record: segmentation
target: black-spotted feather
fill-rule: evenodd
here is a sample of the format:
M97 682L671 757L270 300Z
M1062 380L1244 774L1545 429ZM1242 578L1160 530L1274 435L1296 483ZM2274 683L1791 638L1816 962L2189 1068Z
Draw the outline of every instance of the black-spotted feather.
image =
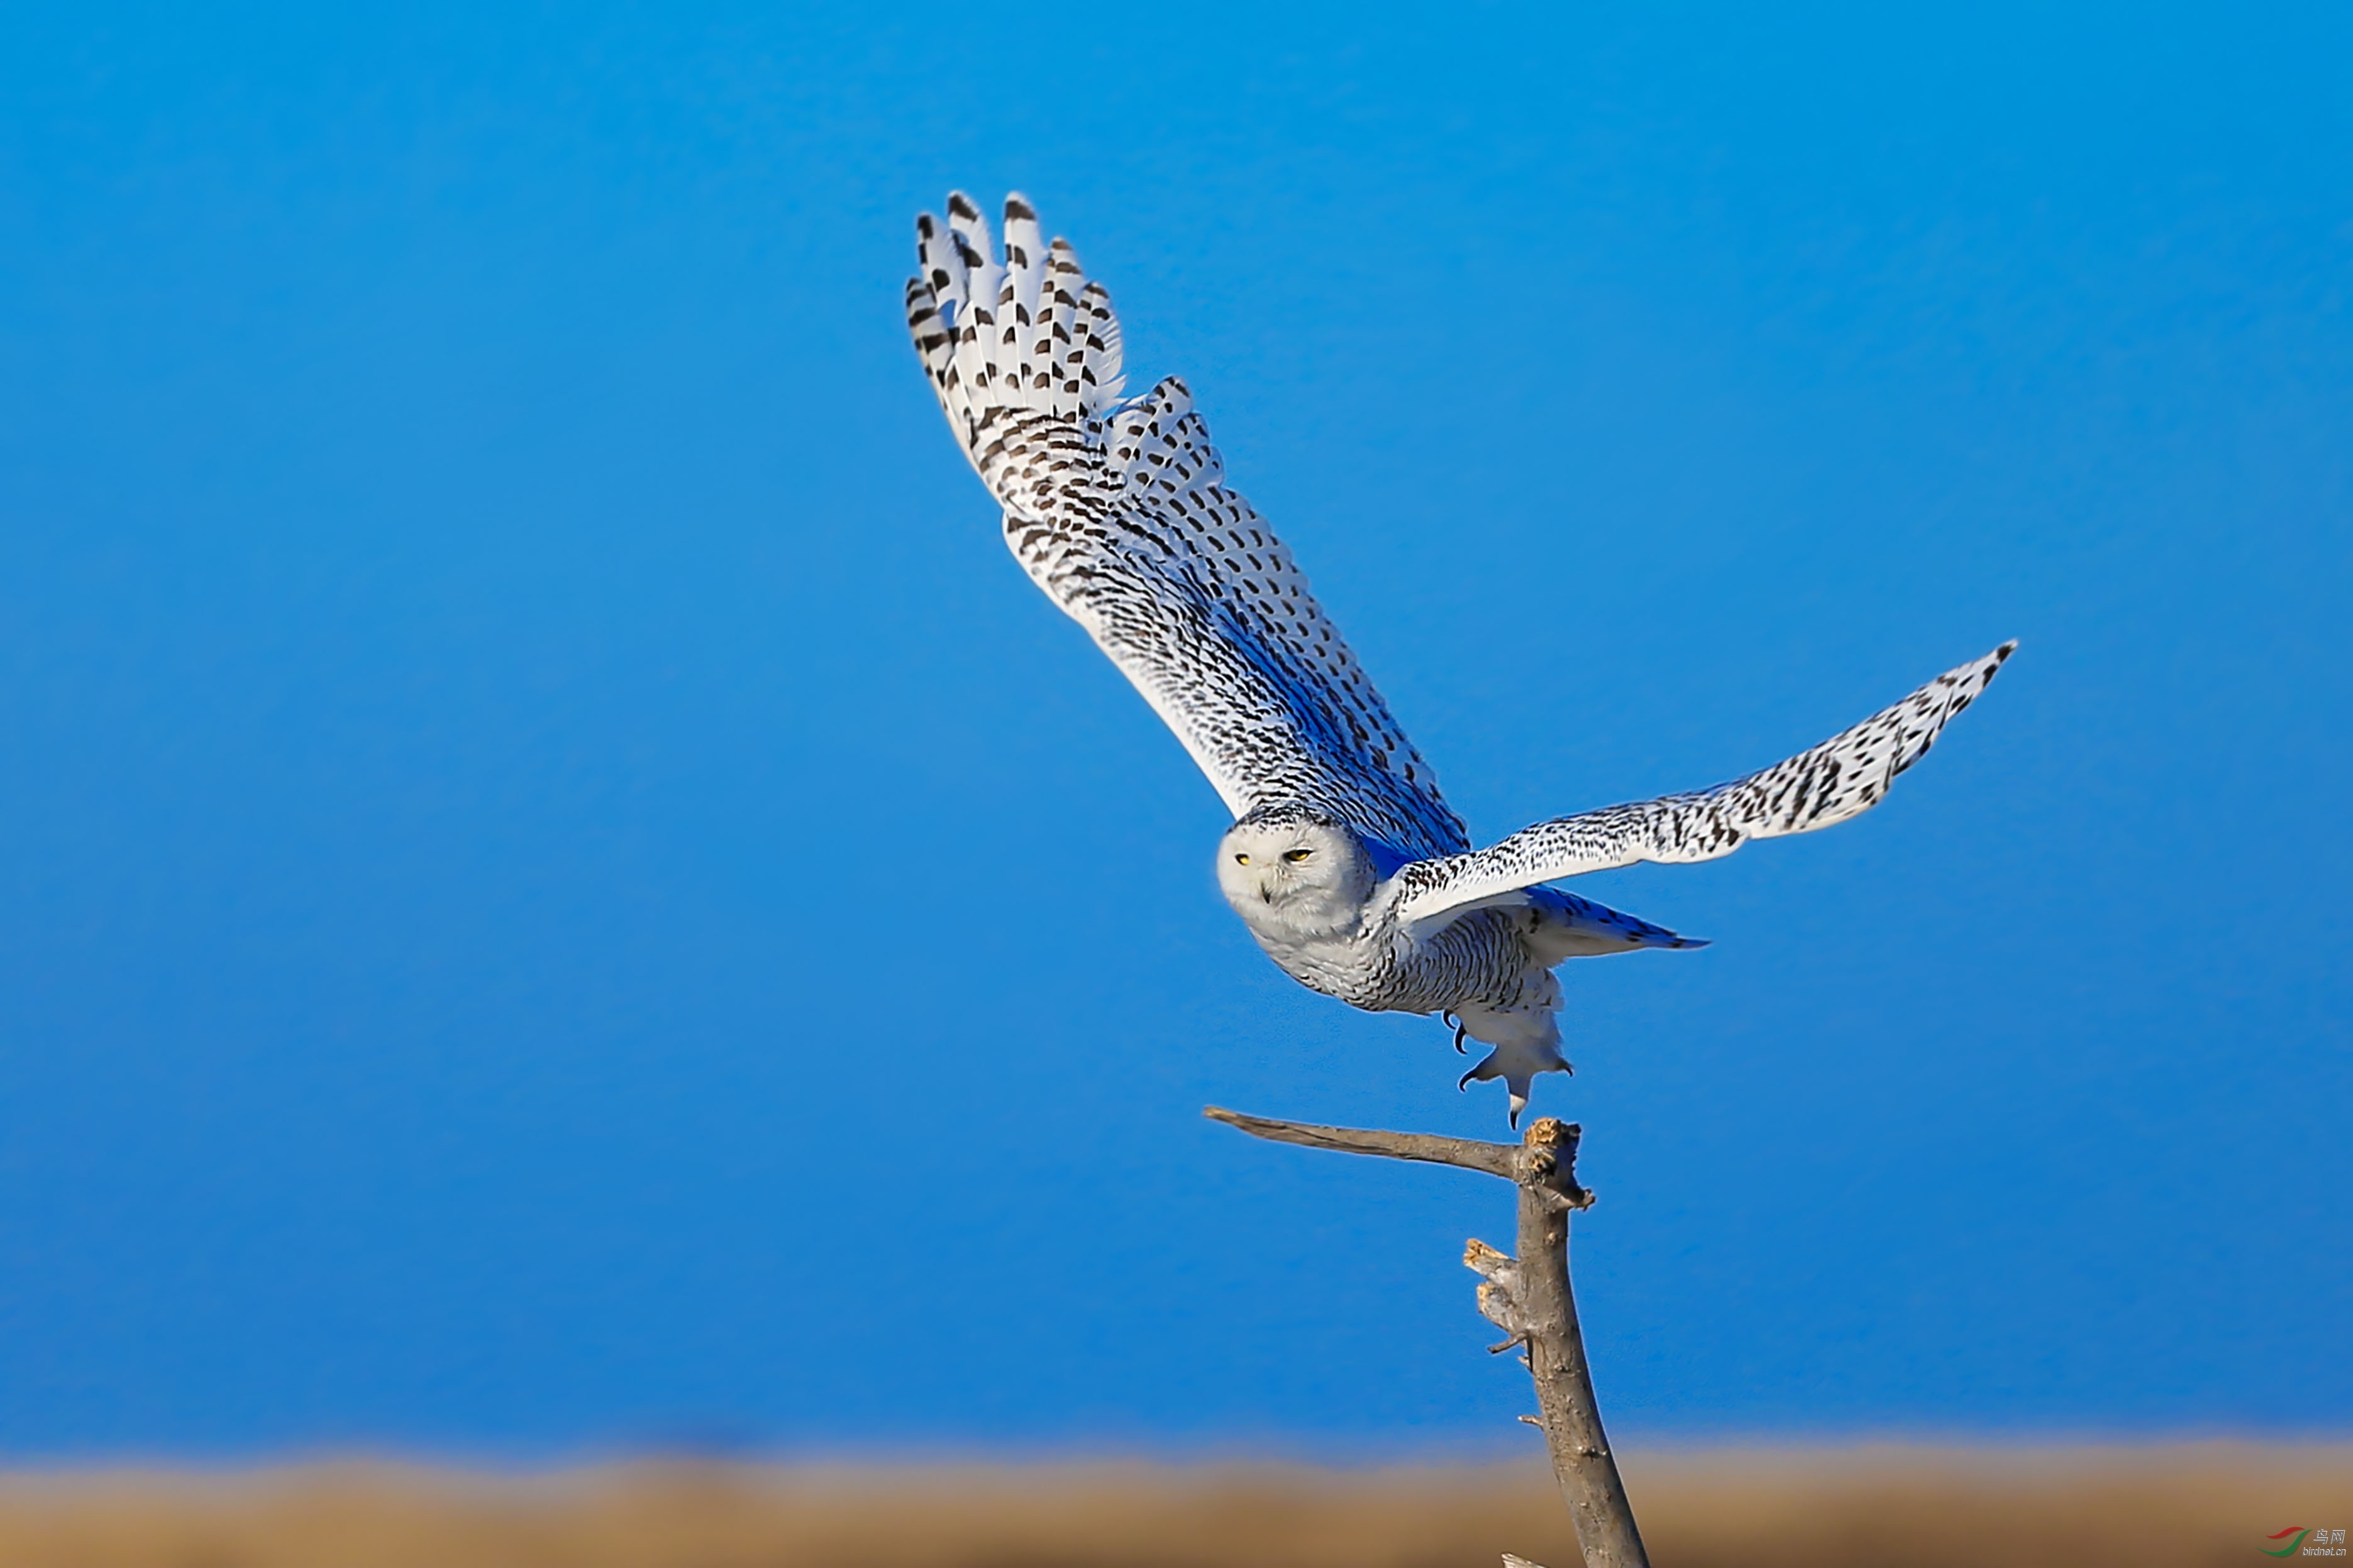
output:
M1641 862L1688 863L1720 858L1750 840L1818 830L1852 818L1883 799L1894 779L1926 754L1944 725L1976 700L2016 647L2013 641L1938 677L1898 702L1812 749L1761 771L1711 789L1597 810L1537 824L1484 849L1408 865L1393 883L1395 919L1410 931L1421 931L1537 883Z
M1554 966L1570 957L1704 944L1542 883L1641 860L1695 861L1725 854L1749 839L1812 831L1869 809L1988 684L2014 644L1939 678L1892 708L1789 761L1714 789L1555 819L1474 852L1423 763L1315 600L1290 552L1235 490L1184 383L1174 376L1125 402L1121 331L1108 296L1018 195L1008 200L1002 258L976 205L952 194L946 221L918 221L919 268L906 289L909 331L951 426L1003 510L1005 539L1026 571L1094 639L1176 734L1238 818L1219 864L1229 900L1275 961L1301 982L1366 1009L1453 1014L1461 1032L1494 1047L1468 1077L1505 1082L1515 1115L1535 1074L1563 1068Z
M1004 265L990 260L987 222L962 195L952 197L945 233L928 218L918 225L921 275L907 288L910 330L947 415L980 475L1004 507L1007 541L1034 580L1084 626L1177 734L1236 815L1275 802L1310 802L1407 859L1466 848L1464 828L1439 795L1433 777L1316 601L1289 552L1240 495L1225 486L1221 461L1183 383L1171 377L1132 403L1113 403L1123 380L1118 324L1102 285L1087 281L1067 243L1044 243L1033 212L1018 195L1008 200Z

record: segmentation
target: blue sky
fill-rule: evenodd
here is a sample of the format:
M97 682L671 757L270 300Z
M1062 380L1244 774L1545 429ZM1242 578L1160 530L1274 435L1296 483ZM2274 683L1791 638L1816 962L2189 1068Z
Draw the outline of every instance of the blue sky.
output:
M1606 1408L1623 1435L2343 1431L2353 1396L2345 604L2353 589L2353 104L2341 8L1461 7L1030 12L484 5L380 11L17 7L0 14L0 1454L220 1456L358 1444L526 1455L694 1440L785 1448L1509 1443L1525 1386L1482 1354L1461 1240L1506 1238L1509 1194L1474 1178L1265 1148L1200 1121L1199 1106L1500 1137L1496 1095L1461 1096L1439 1024L1348 1013L1269 967L1214 893L1218 802L1145 709L1008 559L901 335L910 218L950 188L1027 191L1114 291L1138 374L1187 375L1240 486L1284 533L1475 832L1729 776L1810 743L2007 636L2021 655L1884 808L1834 832L1579 885L1717 945L1568 968L1570 1079L1542 1080L1536 1106L1588 1128L1577 1269Z

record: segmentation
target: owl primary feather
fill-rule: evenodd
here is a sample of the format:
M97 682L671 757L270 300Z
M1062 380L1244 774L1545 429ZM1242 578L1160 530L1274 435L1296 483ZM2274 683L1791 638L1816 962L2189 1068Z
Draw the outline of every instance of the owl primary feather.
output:
M1789 760L1711 789L1555 818L1476 849L1423 761L1313 596L1291 553L1226 478L1184 382L1173 376L1126 398L1120 332L1108 295L1018 195L1007 199L1001 251L979 209L960 193L950 195L946 220L917 219L921 274L906 285L908 326L952 429L1000 507L1007 543L1033 580L1092 637L1185 745L1237 819L1219 845L1216 871L1225 897L1274 963L1305 985L1366 1010L1449 1015L1491 1051L1461 1081L1503 1080L1515 1124L1536 1073L1562 1069L1556 966L1570 957L1704 944L1546 884L1631 863L1709 860L1752 840L1823 828L1867 810L1988 685L2015 643L1940 675L1892 707Z

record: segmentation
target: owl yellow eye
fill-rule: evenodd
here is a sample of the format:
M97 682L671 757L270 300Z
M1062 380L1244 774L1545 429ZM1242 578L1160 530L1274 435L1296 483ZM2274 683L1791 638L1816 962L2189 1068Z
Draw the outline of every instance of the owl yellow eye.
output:
M1237 853L1234 858L1235 861L1238 865L1248 866L1250 862L1250 857L1245 853Z
M1313 850L1306 848L1294 848L1284 853L1283 858L1286 862L1296 864L1305 861L1312 856Z

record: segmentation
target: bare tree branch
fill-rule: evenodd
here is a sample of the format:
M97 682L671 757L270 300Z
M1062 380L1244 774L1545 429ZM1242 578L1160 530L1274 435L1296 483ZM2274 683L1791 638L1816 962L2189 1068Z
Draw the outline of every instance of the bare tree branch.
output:
M1260 1118L1209 1106L1203 1114L1258 1138L1339 1152L1452 1165L1517 1181L1523 1151L1513 1145L1432 1135L1340 1128Z
M1521 1184L1517 1215L1518 1269L1514 1294L1548 1450L1562 1494L1570 1510L1587 1568L1649 1568L1647 1556L1605 1431L1594 1393L1567 1266L1569 1215L1594 1201L1575 1181L1573 1166L1579 1130L1573 1125L1539 1121L1528 1132L1530 1175ZM1552 1147L1539 1151L1538 1136L1546 1135Z
M1518 1187L1516 1259L1474 1239L1468 1244L1463 1262L1482 1277L1477 1304L1509 1337L1495 1351L1524 1345L1542 1415L1520 1418L1543 1431L1565 1501L1569 1508L1587 1568L1648 1568L1648 1561L1595 1401L1567 1268L1567 1247L1569 1215L1593 1204L1593 1194L1576 1181L1575 1162L1582 1130L1546 1117L1531 1123L1520 1146L1410 1133L1339 1128L1269 1120L1208 1107L1204 1114L1262 1139L1347 1152L1453 1165L1504 1177Z

